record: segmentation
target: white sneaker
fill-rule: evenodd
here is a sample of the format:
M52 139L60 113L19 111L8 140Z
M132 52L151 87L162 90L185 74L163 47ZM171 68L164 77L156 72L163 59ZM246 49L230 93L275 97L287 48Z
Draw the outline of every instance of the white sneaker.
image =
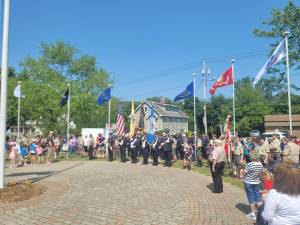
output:
M251 219L256 221L257 217L256 219L256 214L255 213L251 213L246 216L248 217L246 218Z

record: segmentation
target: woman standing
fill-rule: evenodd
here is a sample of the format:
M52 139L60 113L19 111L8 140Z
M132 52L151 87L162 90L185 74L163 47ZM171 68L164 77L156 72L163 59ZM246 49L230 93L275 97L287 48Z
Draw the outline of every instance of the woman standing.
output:
M276 166L274 170L274 187L269 192L267 196L262 214L265 221L268 222L268 225L282 225L280 224L289 225L300 225L300 170L292 164L283 163Z

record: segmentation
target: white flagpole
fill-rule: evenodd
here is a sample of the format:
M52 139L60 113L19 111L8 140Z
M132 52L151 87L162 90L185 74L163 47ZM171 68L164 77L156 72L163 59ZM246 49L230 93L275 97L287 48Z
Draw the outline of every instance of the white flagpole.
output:
M67 110L67 143L69 149L70 139L70 109L71 93L71 86L69 82L68 85L68 95ZM67 158L68 160L69 152L69 151L67 151Z
M18 121L17 128L17 143L20 144L20 115L21 99L21 92L22 94L21 87L21 81L18 81L19 89L20 87L20 92L18 98L18 114L17 123Z
M289 32L287 31L285 31L285 42L286 60L286 72L287 78L288 94L288 98L289 116L289 123L290 135L293 135L292 120L292 116L291 101L291 97L290 82L290 78L289 63L289 59L288 42L288 36Z
M111 122L111 96L108 103L108 130L110 130ZM109 88L111 88L111 84L109 84Z
M208 133L207 128L207 115L206 98L206 76L207 74L205 61L203 61L202 66L202 70L201 72L203 76L203 90L204 106L204 119L203 123L204 121L205 135L209 134Z
M194 73L192 74L193 78L193 90L194 94L193 92L194 100L193 98L194 104L194 138L195 154L195 162L196 160L197 152L196 154L197 148L196 143L197 139L196 141L197 134L196 119L196 74Z
M236 125L235 110L235 85L234 70L234 64L235 60L233 58L231 61L232 66L232 70L233 86L233 94L232 92L233 98L233 134L235 138L236 135Z
M3 27L2 50L2 56L1 79L1 89L0 112L0 189L4 188L5 158L5 147L6 131L7 97L7 82L8 64L7 60L8 56L8 50L9 28L9 16L10 0L5 0L4 3L4 16Z

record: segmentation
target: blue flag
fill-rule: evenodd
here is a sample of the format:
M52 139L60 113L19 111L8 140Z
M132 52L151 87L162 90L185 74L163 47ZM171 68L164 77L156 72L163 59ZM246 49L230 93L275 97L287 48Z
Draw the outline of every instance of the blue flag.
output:
M178 101L189 98L194 96L194 82L191 82L186 88L185 90L175 97L174 101Z
M109 88L105 90L99 95L97 102L100 106L101 105L110 100L111 96L111 88Z
M155 139L155 134L154 136L155 130L155 126L154 128L155 122L155 118L153 108L152 106L151 111L149 118L149 125L148 129L147 140L148 144L152 144L153 143Z

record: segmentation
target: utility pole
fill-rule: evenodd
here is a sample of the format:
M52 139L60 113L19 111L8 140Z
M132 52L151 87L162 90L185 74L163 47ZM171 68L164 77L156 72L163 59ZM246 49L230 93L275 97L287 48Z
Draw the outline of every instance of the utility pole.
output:
M203 60L202 65L201 73L203 77L203 96L204 108L203 106L204 110L204 116L203 120L205 131L205 135L208 135L207 120L207 115L206 98L206 91L207 81L207 77L210 73L210 72L209 68L206 68L206 62L204 61Z
M7 85L8 65L8 61L7 63L8 56L8 52L9 30L9 16L10 0L5 0L4 3L4 14L3 27L2 50L2 57L1 80L1 89L0 112L0 189L3 189L5 184L4 180L5 164L5 152L6 132L6 128L7 106Z

